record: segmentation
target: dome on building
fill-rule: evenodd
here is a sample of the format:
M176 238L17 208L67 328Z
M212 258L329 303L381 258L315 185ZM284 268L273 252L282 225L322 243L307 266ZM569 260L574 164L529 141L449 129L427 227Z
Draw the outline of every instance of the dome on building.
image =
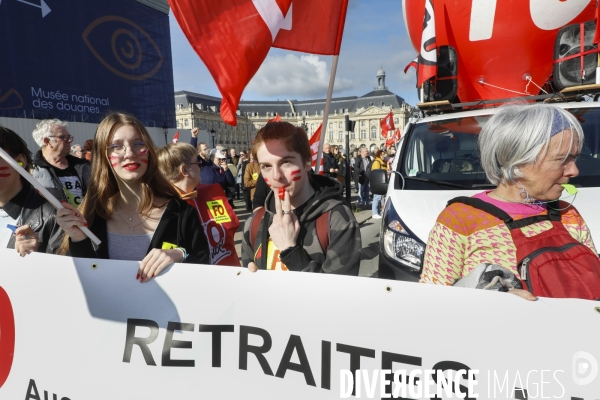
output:
M385 71L381 68L377 71L377 75L376 75L377 77L384 76L385 76Z

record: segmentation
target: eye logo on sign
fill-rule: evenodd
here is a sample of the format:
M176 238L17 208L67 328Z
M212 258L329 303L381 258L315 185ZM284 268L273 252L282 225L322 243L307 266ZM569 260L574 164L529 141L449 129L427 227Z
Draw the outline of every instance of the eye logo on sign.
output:
M82 35L84 41L94 56L109 70L120 77L131 80L144 80L155 74L162 65L164 58L157 45L147 32L138 25L128 19L118 16L105 16L95 20L86 28Z
M22 97L13 87L4 93L0 89L0 109L14 109L23 107L24 102Z
M9 375L12 365L14 353L15 339L15 333L14 314L10 300L4 289L0 286L0 388L3 386Z

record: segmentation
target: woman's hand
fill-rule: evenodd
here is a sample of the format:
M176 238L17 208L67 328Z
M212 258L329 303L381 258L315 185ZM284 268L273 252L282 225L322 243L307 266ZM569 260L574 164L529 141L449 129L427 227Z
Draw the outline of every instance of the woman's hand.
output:
M29 225L24 225L17 228L14 233L16 237L15 246L16 251L23 257L29 254L38 250L38 237Z
M536 301L538 298L527 290L519 289L512 289L507 293L510 293L514 295L516 295L530 301Z
M79 226L88 226L87 222L83 216L79 212L79 211L67 202L61 201L64 208L60 209L57 209L56 218L56 222L71 239L74 242L78 242L86 239L87 237L79 228Z
M255 263L254 262L250 262L247 267L248 271L254 273L255 271L256 273L258 269Z
M172 264L182 262L184 257L182 250L176 249L170 249L166 250L160 249L152 249L144 258L141 262L136 279L138 279L142 282L148 281L160 273L163 269Z
M269 228L269 232L271 239L278 249L283 250L296 245L296 241L300 230L300 225L296 215L291 210L291 206L289 194L286 190L282 201L281 201L276 191L274 197L276 212L271 225ZM284 211L290 212L284 215Z

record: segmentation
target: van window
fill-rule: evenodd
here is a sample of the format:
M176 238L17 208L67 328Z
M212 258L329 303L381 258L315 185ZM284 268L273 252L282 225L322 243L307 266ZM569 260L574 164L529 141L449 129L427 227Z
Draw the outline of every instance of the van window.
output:
M490 115L474 117L462 117L438 121L417 123L404 140L408 140L402 162L398 166L403 176L407 178L404 185L405 190L429 190L474 189L490 186L480 164L477 143L478 134ZM585 142L577 164L580 172L578 177L571 179L570 183L580 187L600 187L600 108L574 108L568 110L576 116L583 128L585 135ZM445 181L448 185L439 184Z

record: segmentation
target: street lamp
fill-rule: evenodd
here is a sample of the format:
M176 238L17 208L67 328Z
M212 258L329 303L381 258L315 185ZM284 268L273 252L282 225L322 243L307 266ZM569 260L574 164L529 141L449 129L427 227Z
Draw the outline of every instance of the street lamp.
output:
M212 142L212 148L215 148L215 135L216 133L214 129L211 129L210 134L211 132Z
M164 122L162 127L164 136L165 136L165 145L167 145L168 141L167 137L168 133L168 127L166 123L167 122Z

